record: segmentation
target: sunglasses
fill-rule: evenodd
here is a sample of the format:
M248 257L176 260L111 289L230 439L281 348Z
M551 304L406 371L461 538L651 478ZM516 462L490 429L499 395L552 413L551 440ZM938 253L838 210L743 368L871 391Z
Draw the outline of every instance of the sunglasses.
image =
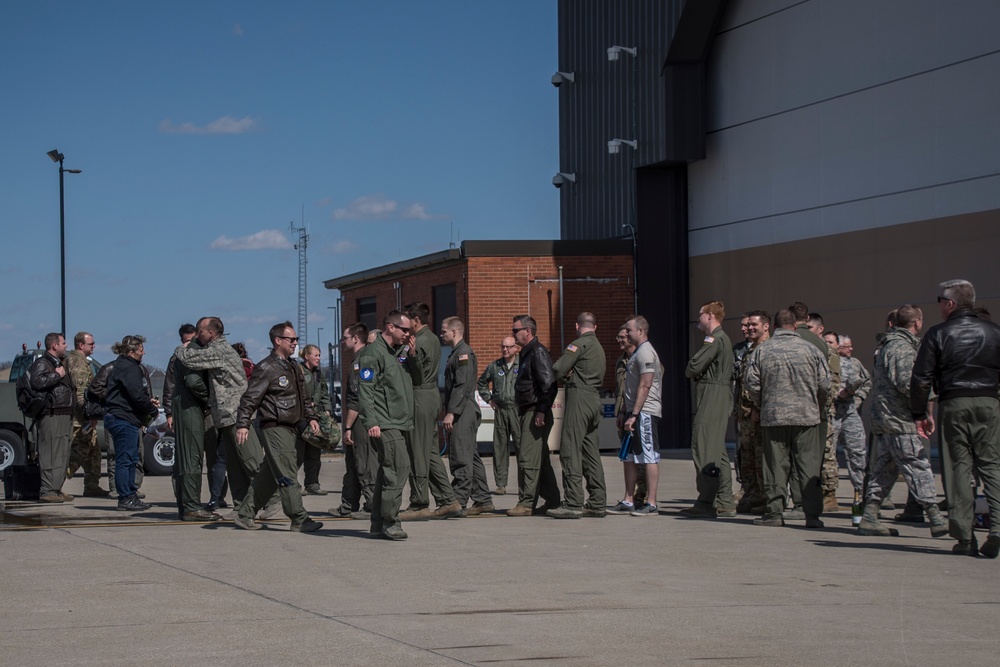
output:
M299 342L299 337L278 336L277 338L278 338L289 341L295 343Z
M525 328L512 328L511 331L512 335L514 335L516 336L518 332L525 330Z

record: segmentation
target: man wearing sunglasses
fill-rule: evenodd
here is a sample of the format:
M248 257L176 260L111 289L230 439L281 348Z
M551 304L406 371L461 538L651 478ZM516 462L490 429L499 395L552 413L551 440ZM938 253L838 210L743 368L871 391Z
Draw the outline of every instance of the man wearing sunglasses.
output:
M494 493L498 495L505 495L509 475L510 441L517 450L520 436L520 422L514 397L514 389L519 363L518 346L514 337L505 337L500 344L501 357L488 365L478 380L477 389L481 398L488 403L494 411L493 450L493 466L496 487Z

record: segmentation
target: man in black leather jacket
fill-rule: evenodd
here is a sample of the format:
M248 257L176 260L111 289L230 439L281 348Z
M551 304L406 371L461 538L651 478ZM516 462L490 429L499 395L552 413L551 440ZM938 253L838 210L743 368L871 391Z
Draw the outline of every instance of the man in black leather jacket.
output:
M43 502L57 503L72 501L73 497L60 491L64 482L71 449L72 433L72 415L76 402L76 392L70 376L62 362L66 352L66 341L62 333L49 333L45 338L46 353L36 359L29 370L31 387L36 391L47 393L49 397L44 413L37 419L38 455L41 483L39 500Z
M255 530L262 527L253 520L256 512L278 489L284 513L291 519L291 532L314 532L323 525L311 519L302 504L301 489L297 480L296 438L299 431L309 427L315 433L319 432L318 416L311 398L306 390L302 366L291 359L299 339L289 321L272 326L269 335L273 348L271 354L255 366L239 405L236 420L236 443L241 446L248 440L252 416L257 413L260 422L266 462L255 476L234 520L237 526L249 530Z
M517 456L518 468L519 503L506 513L511 516L530 516L533 512L541 514L560 506L560 493L549 457L548 438L553 424L552 407L557 391L557 387L550 353L536 338L536 321L528 315L514 317L512 332L521 348L518 378L515 387L515 400L520 414L521 432ZM546 503L536 510L535 505L540 494Z
M945 486L949 509L949 532L958 542L952 550L957 554L995 558L1000 554L1000 404L997 397L1000 384L1000 326L979 318L972 310L975 304L975 292L972 284L962 279L941 283L937 300L944 322L931 328L923 338L914 365L911 381L911 413L919 428L929 435L934 429L933 419L927 412L927 402L932 388L937 392L940 406L940 436ZM980 551L973 533L974 499L971 483L973 468L983 482L989 504L991 524L990 534Z

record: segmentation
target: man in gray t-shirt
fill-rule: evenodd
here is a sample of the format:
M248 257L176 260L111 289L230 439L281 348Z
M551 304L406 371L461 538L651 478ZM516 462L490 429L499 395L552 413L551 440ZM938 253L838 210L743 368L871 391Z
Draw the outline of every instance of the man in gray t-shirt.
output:
M658 514L656 503L659 458L658 425L661 413L661 394L662 368L657 354L648 340L648 323L643 316L635 316L626 323L625 328L630 341L636 348L626 365L626 375L624 385L624 412L618 416L619 429L631 433L631 451L624 463L625 498L609 511L618 514L630 514L634 516L654 516ZM641 508L634 506L632 494L638 477L638 464L645 464L645 473L647 485L647 501Z

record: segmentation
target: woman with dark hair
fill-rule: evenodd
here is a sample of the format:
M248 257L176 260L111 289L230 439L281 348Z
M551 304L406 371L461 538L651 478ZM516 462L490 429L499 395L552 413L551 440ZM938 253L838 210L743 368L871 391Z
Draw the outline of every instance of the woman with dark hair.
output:
M140 500L135 483L136 467L138 463L141 429L157 416L159 401L152 397L149 374L141 363L144 353L144 336L125 336L121 342L113 345L112 351L119 355L109 376L105 403L106 411L104 419L106 431L111 435L115 445L116 471L115 481L119 499L117 509L121 511L144 511L152 506Z

